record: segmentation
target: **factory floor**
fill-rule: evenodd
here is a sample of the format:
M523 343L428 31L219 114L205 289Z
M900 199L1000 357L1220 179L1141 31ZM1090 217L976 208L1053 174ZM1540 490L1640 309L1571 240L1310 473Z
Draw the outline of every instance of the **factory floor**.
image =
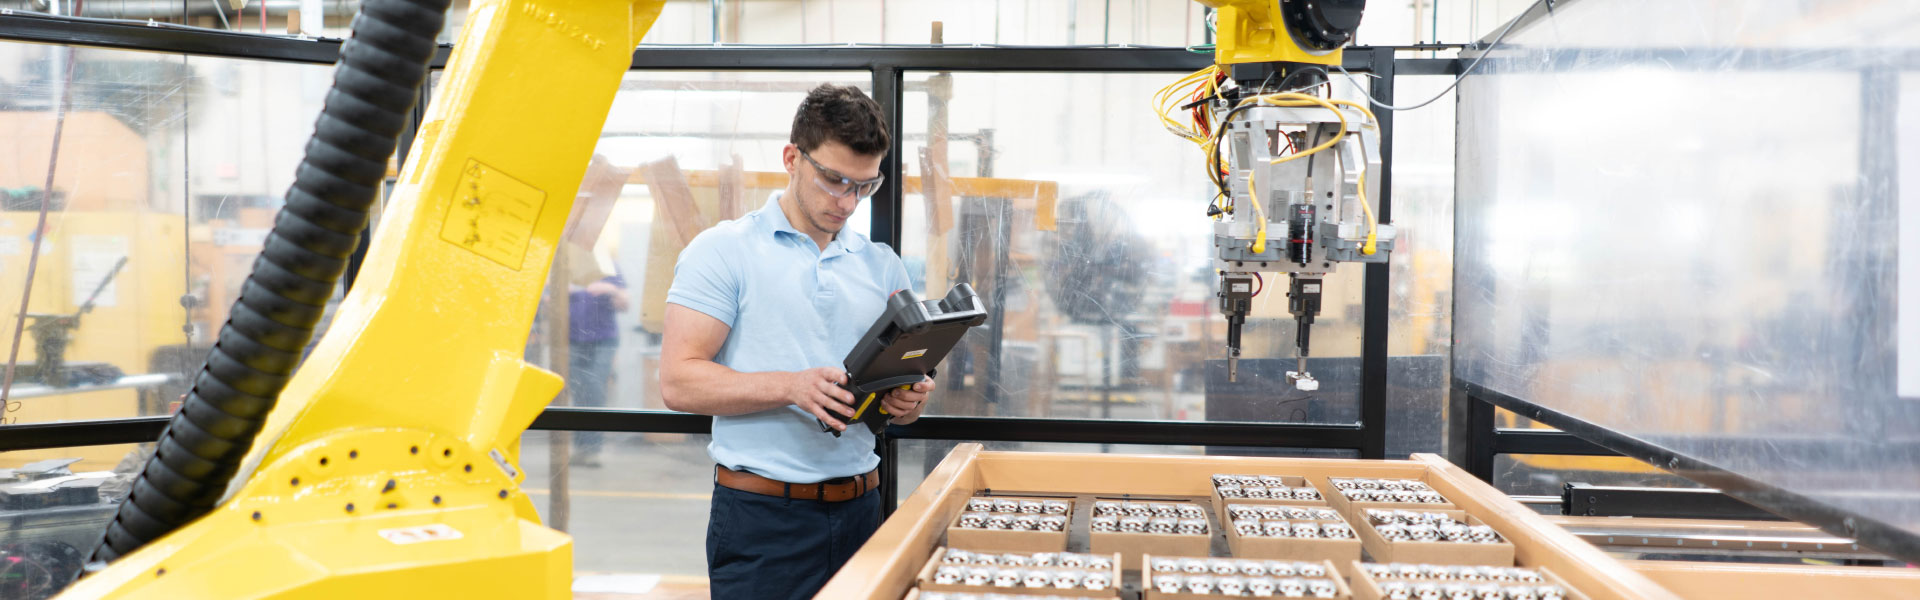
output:
M684 581L674 581L664 580L642 592L627 593L623 592L584 592L576 591L573 595L574 600L706 600L710 597L708 585L703 578L697 579L690 578Z
M531 431L523 437L521 463L528 473L522 487L533 499L544 522L574 536L575 598L582 600L688 600L708 598L704 545L711 490L712 463L705 453L706 435L604 433L598 466L573 465L564 469L567 482L560 484L549 446L556 433ZM576 437L573 445L577 453L583 446Z

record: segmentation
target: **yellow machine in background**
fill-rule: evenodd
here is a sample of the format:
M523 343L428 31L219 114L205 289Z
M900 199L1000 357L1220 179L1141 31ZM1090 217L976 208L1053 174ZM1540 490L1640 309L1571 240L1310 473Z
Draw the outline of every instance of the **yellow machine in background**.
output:
M38 111L0 111L0 137L15 142L0 148L0 186L13 200L0 213L0 272L20 274L0 279L0 344L11 343L33 247L38 241L39 257L27 310L29 314L75 314L97 289L100 294L74 327L64 333L66 363L96 363L131 376L152 373L159 355L188 343L182 328L190 318L179 300L189 291L178 265L187 263L187 221L179 214L148 206L147 145L141 134L105 112L78 112L67 116L62 145L71 155L115 157L108 161L71 161L62 165L54 182L54 200L45 230L38 230L40 188L46 184L47 158L44 151L51 141L53 124ZM96 391L68 392L38 384L24 368L0 419L5 424L115 418L157 413L154 401L143 407L139 388L91 385L95 381L69 382L69 386ZM0 459L0 469L45 459L80 458L75 471L111 469L126 450L121 446L84 447L10 452ZM23 335L18 361L30 364L40 359L33 334ZM142 387L150 391L181 375L177 367L154 384Z
M88 111L67 114L60 146L67 155L106 157L110 160L62 161L56 173L46 227L38 233L40 187L44 185L53 127L42 111L0 111L0 137L16 142L0 148L0 190L12 199L0 212L0 272L21 274L0 279L0 343L11 343L28 265L37 240L39 257L32 282L28 314L75 314L97 289L99 295L66 336L65 362L96 364L129 377L118 384L101 385L94 378L51 389L39 384L31 370L22 369L0 421L8 424L117 418L166 414L184 388L187 370L198 365L239 290L273 215L268 208L242 208L227 217L198 220L186 214L185 207L154 205L147 161L150 139L111 113ZM82 447L8 452L0 457L0 469L47 459L80 458L73 471L111 470L127 451L123 445ZM24 364L40 361L33 334L23 335L19 359Z
M533 505L520 489L518 437L562 386L559 377L523 361L524 343L570 206L632 50L658 14L662 2L506 2L486 0L473 3L455 50L354 289L340 307L329 330L288 384L221 502L211 513L125 556L67 590L66 598L261 598L568 597L571 574L571 539L539 524Z

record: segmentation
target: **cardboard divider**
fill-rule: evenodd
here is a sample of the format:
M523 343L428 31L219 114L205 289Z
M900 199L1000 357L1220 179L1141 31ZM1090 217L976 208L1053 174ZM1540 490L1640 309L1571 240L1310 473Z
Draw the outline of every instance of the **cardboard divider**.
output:
M1142 582L1142 600L1213 600L1238 596L1219 594L1217 586L1211 594L1200 594L1192 593L1184 585L1187 574L1168 575L1155 573L1149 568L1143 568L1141 572ZM1329 580L1336 586L1337 592L1332 598L1336 600L1349 600L1354 598L1354 592L1332 561L1316 561L1326 567L1326 575L1317 579ZM1182 591L1178 593L1169 593L1161 592L1155 582L1155 577L1180 577L1183 583ZM1150 564L1153 554L1142 556L1143 564ZM1283 593L1273 593L1270 597L1284 597ZM1319 598L1308 593L1307 598ZM1239 596L1248 596L1252 594L1242 594Z
M1347 477L1324 476L1317 478L1324 498L1328 499L1327 503L1344 514L1351 520L1362 520L1365 509L1397 509L1431 511L1456 510L1460 508L1435 487L1434 491L1448 501L1441 503L1422 503L1355 501L1349 499L1332 483L1332 479L1350 479ZM1420 481L1433 488L1425 475L1417 477L1390 478L1398 480L1410 479Z
M1118 598L1121 581L1121 565L1119 556L1113 554L1111 566L1107 569L1110 583L1106 588L1090 589L1079 586L1072 588L1061 588L1050 586L1043 588L1031 588L1023 586L1010 588L956 584L941 584L934 579L938 567L945 565L945 558L950 548L943 547L938 549L920 571L915 582L919 590L961 592L980 594L1021 594L1081 598ZM1062 567L1039 567L1027 566L1018 568L1024 571L1039 570L1051 572L1064 570L1087 571L1091 569L1070 569ZM964 568L970 565L956 565Z
M1436 541L1432 542L1412 541L1389 542L1380 534L1372 523L1362 515L1350 519L1362 546L1373 562L1386 563L1396 562L1447 565L1470 565L1513 566L1515 562L1515 549L1505 533L1495 529L1500 538L1496 543ZM1461 510L1429 510L1423 512L1441 512L1470 526L1486 525L1478 519Z
M1485 584L1499 585L1503 589L1502 597L1510 597L1505 594L1504 589L1523 586L1537 588L1543 585L1556 585L1566 591L1565 600L1588 600L1588 596L1583 594L1549 569L1542 567L1524 567L1539 573L1544 581L1540 583L1481 581L1443 580L1420 579L1414 580L1396 578L1385 580L1374 579L1359 561L1354 561L1350 566L1349 576L1355 600L1390 600L1389 595L1382 586L1388 581L1402 581L1410 584L1423 583L1462 583L1472 587L1478 587Z
M1065 501L1069 504L1067 525L1060 531L967 528L959 527L960 520L966 513L963 507L949 522L946 534L946 546L972 551L1013 552L1060 552L1065 550L1076 507L1072 498L1042 497L991 496L995 499L1041 501Z
M1357 537L1342 539L1322 538L1268 537L1241 536L1232 521L1228 520L1223 527L1231 553L1235 558L1245 558L1313 561L1325 560L1340 564L1360 559L1363 544ZM1285 522L1308 522L1315 523L1336 522L1311 519L1290 519ZM1344 520L1339 522L1347 522L1357 533L1358 527Z
M1328 493L1333 489L1323 484L1317 484L1309 478L1302 476L1252 472L1234 472L1225 474L1240 475L1265 475L1281 477L1289 487L1311 487L1321 495L1319 500L1274 499L1268 498L1224 498L1219 491L1219 487L1209 479L1208 484L1215 507L1220 507L1226 504L1254 504L1300 506L1328 506Z

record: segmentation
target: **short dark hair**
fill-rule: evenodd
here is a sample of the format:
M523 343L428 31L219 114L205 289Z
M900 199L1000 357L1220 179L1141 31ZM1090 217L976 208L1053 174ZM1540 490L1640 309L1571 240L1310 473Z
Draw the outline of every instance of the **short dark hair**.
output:
M857 153L864 155L884 155L890 147L890 137L881 107L856 87L831 84L822 84L810 90L795 115L789 140L803 151L812 151L830 139L842 143Z

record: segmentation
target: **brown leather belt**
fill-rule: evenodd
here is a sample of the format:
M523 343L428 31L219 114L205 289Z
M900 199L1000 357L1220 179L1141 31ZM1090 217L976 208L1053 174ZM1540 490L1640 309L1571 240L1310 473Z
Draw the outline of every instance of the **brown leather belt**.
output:
M877 469L858 476L833 479L813 484L795 484L778 481L744 471L736 471L716 464L715 481L718 485L739 491L775 497L811 500L833 503L842 502L858 498L870 490L876 489L878 484Z

